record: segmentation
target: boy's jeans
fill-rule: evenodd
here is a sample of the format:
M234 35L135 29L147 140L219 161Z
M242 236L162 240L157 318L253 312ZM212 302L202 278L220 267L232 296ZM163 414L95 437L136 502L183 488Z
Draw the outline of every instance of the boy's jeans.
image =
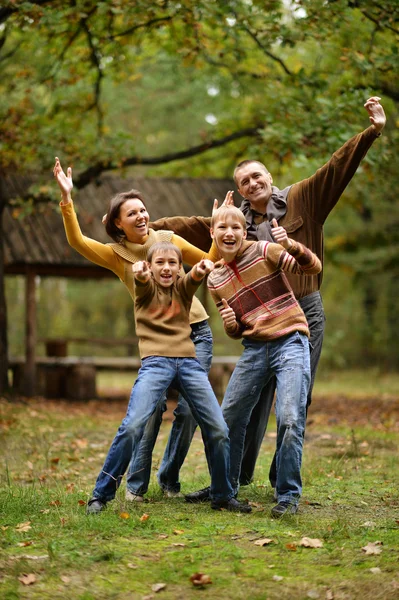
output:
M223 417L221 409L214 394L206 373L196 358L172 358L156 356L144 358L132 391L126 415L120 426L109 451L102 470L97 479L92 496L106 502L113 499L132 456L132 448L140 443L147 422L164 396L167 389L172 386L180 391L189 405L194 416L200 427L211 472L211 498L218 501L227 501L234 495L229 480L229 461L230 451L228 429Z
M243 340L244 351L230 379L222 405L223 414L229 428L231 449L230 460L231 483L236 494L238 490L241 464L246 430L253 408L257 403L262 390L274 374L277 382L276 408L277 428L276 456L277 460L277 476L276 489L278 502L285 501L297 503L302 491L301 477L300 473L305 425L307 396L310 383L309 339L303 334L296 332L271 342L260 342L253 340Z
M188 452L197 424L192 414L189 406L180 393L174 414L175 418L172 426L162 462L158 472L158 480L162 489L174 492L180 492L179 472ZM143 437L138 447L134 447L126 484L129 491L137 495L142 495L147 492L151 474L152 452L158 435L163 413L166 409L166 396L147 423ZM196 357L203 368L208 374L211 366L213 342L209 323L205 320L191 325L192 332L190 337L195 346Z

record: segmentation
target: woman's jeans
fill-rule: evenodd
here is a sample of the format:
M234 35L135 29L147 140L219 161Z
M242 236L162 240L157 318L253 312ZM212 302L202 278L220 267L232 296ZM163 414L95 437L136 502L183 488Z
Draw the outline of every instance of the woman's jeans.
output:
M252 480L257 459L265 433L275 394L276 382L274 376L263 390L258 403L252 413L247 429L240 476L240 485L248 485ZM310 406L313 386L321 353L325 326L325 315L320 292L314 292L299 300L300 305L305 314L308 323L310 334L310 351L311 383L308 394L307 405L307 411ZM269 477L272 487L275 487L276 479L276 456L274 456L270 470Z
M174 412L174 421L172 426L162 462L158 472L158 482L164 491L180 492L179 472L188 452L197 424L187 403L181 394L179 394L176 408ZM134 447L127 479L127 489L134 494L142 495L147 492L151 474L152 456L153 449L159 432L163 413L166 409L166 394L164 399L157 407L154 413L147 423L143 437L139 445ZM195 346L196 356L203 369L208 373L211 367L213 343L211 330L208 322L205 320L191 325L192 332L190 337Z
M263 388L272 377L276 377L276 410L277 426L276 459L277 472L276 489L278 502L285 501L296 503L302 492L302 485L300 473L305 426L307 397L310 384L310 364L309 341L305 334L296 332L273 341L263 342L247 339L243 340L244 351L238 362L230 379L222 405L222 411L230 433L230 476L234 493L238 493L242 457L247 426L253 409L258 402Z
M196 358L174 358L155 356L144 358L132 391L126 415L113 441L102 469L96 481L93 497L105 502L113 499L131 459L133 447L139 444L148 420L154 412L159 403L163 401L167 389L172 386L183 395L201 429L206 454L211 473L211 499L218 501L227 501L234 495L229 480L229 467L230 449L228 429L223 417L222 412L208 379L207 374Z

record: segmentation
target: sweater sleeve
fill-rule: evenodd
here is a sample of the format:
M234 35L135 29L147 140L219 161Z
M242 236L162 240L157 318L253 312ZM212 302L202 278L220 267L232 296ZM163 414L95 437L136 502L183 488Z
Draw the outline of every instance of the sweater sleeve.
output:
M193 217L177 216L175 217L165 218L159 219L149 225L153 230L170 230L183 238L193 245L208 253L211 246L210 228L211 218L205 217Z
M122 261L115 253L111 247L107 245L87 237L82 234L74 208L73 201L66 204L60 204L66 234L69 245L86 258L97 265L107 268L114 272L119 278L123 279L124 270Z
M211 278L212 277L208 277L207 286L211 296L215 303L219 311L223 306L222 300L212 283ZM226 334L233 339L239 339L242 337L242 333L245 329L236 321L236 329L233 331L228 330L224 327Z
M219 254L216 246L213 241L209 252L204 252L181 237L174 234L171 241L181 250L184 262L191 266L199 262L203 259L208 259L215 262L219 259Z
M354 175L360 163L373 143L379 136L371 125L366 130L350 139L338 150L331 156L330 160L319 169L311 177L293 185L290 191L289 201L301 201L309 217L319 224L323 224Z
M319 273L322 269L321 261L313 252L303 245L291 239L292 244L289 250L286 250L279 244L264 242L259 242L263 247L263 255L266 260L271 262L276 268L292 274L301 275L314 275Z

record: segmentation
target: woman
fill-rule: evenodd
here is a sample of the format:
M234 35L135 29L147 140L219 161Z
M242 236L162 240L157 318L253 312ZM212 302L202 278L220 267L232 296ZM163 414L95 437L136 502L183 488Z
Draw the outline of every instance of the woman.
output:
M155 231L149 228L149 215L144 204L142 194L136 190L118 194L111 199L107 213L103 220L107 233L116 243L104 244L83 236L78 223L71 195L73 185L71 167L65 175L57 156L53 172L61 191L61 209L68 243L87 259L114 272L126 286L134 301L134 290L132 264L147 259L147 252L152 245L160 241L170 241L181 250L184 262L192 266L203 258L208 258L213 261L217 260L218 254L214 245L208 253L199 250L171 231ZM180 495L179 472L187 453L197 424L185 400L179 396L174 420L162 463L158 472L158 481L165 494L169 497ZM152 451L155 444L166 403L166 397L165 402L160 405L147 424L144 436L138 447L134 449L127 479L126 499L132 501L142 501L150 480ZM207 321L209 317L199 300L194 296L190 314L191 338L195 345L197 358L204 369L209 373L212 357L212 333Z

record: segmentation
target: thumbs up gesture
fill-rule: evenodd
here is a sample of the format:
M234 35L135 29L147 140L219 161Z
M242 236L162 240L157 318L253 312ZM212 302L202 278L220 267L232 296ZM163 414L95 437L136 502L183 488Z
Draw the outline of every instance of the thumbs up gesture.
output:
M132 270L135 278L142 283L144 283L148 281L150 277L150 271L148 263L145 261L138 261L132 265Z
M236 316L232 308L230 307L225 298L222 298L222 303L223 307L219 308L220 314L223 320L224 326L226 330L233 331L237 328L237 323Z
M279 226L276 219L272 219L271 226L271 232L276 242L283 246L287 250L291 247L292 243L289 237L288 239L286 230L281 226Z

